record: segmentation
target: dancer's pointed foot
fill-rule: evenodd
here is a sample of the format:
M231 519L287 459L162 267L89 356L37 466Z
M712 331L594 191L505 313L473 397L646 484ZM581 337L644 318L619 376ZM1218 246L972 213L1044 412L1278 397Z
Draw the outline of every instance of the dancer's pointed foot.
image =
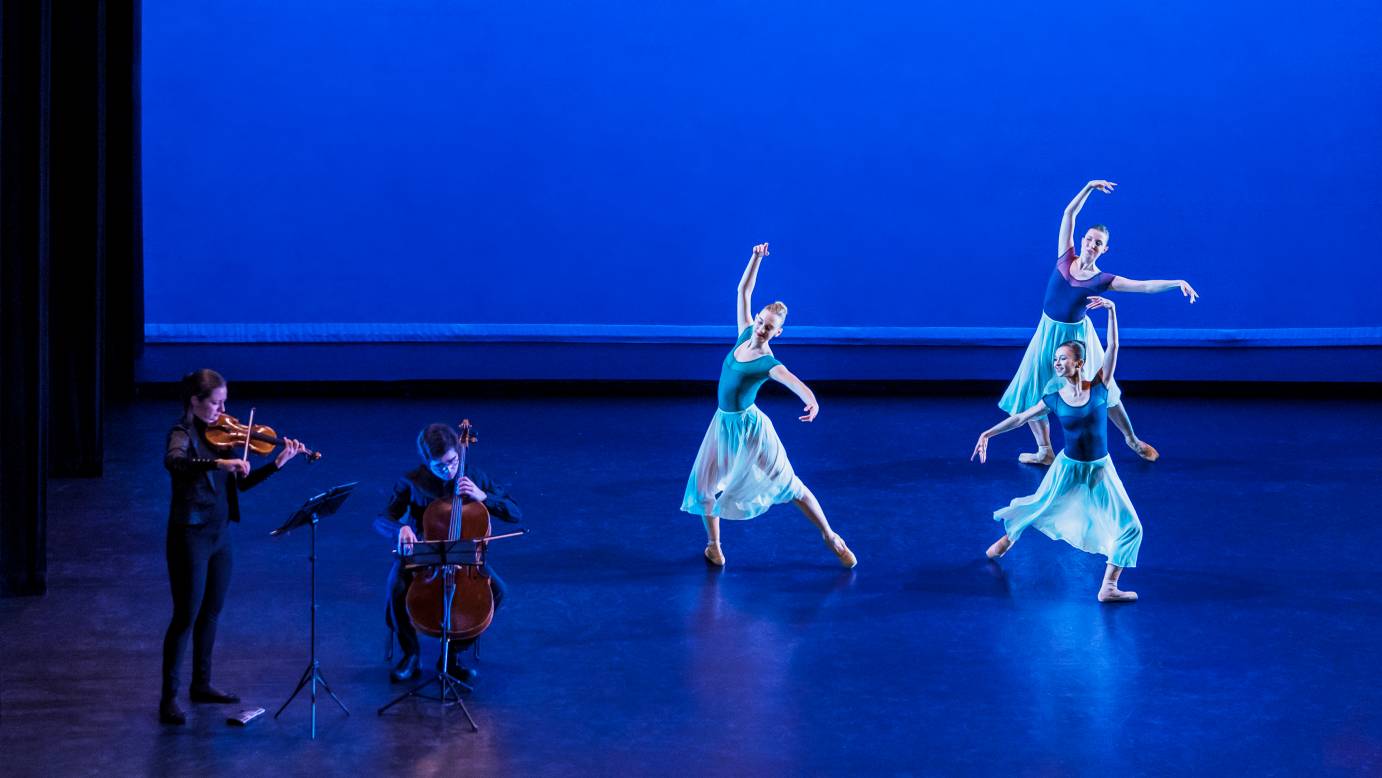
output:
M708 543L704 551L705 559L711 564L717 566L724 566L726 561L722 550L719 543Z
M1143 459L1149 462L1156 462L1159 458L1159 453L1154 447L1139 439L1133 438L1125 438L1125 441L1129 447Z
M1024 453L1019 455L1019 463L1047 466L1054 462L1055 457L1051 448L1046 446L1042 446L1034 453Z
M986 554L987 558L991 560L996 560L1002 557L1013 545L1011 539L1005 535L996 541L987 549Z
M823 536L824 542L839 559L844 568L851 569L857 565L857 559L855 555L847 546L844 540L837 534L833 534L828 536Z
M1138 596L1136 592L1119 590L1114 582L1106 581L1102 585L1097 597L1098 601L1102 603L1129 603L1137 601Z

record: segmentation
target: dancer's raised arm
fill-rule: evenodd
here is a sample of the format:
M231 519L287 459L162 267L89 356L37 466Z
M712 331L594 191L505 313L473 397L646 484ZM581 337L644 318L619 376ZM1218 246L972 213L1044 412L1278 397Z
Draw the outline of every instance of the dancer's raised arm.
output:
M1096 189L1104 193L1109 194L1113 192L1117 184L1104 180L1094 180L1087 183L1080 193L1075 196L1066 207L1061 223L1058 241L1058 256L1062 255L1074 246L1074 238L1075 218L1081 210L1089 196Z
M1108 386L1112 380L1120 346L1119 332L1114 302L1106 298L1097 296L1091 296L1086 307L1090 309L1101 307L1107 309L1108 316L1107 345L1100 371L1101 379L1104 385Z
M798 419L803 422L812 422L817 415L819 411L817 399L811 389L784 366L779 364L772 368L769 374L771 378L782 384L798 396L804 404L804 414Z
M744 271L738 286L737 295L737 327L740 332L752 323L754 314L751 299L758 272L762 259L769 254L767 242L753 246L751 257Z
M1176 280L1138 280L1128 279L1121 276L1114 276L1109 288L1113 291L1153 294L1178 289L1182 292L1183 296L1188 298L1192 305L1198 298L1198 294L1187 281L1182 279Z
M971 461L977 456L982 464L986 461L986 456L988 440L992 437L1018 428L1048 412L1048 408L1043 400L1039 400L1035 405L1018 414L1010 416L1002 422L981 433L971 457Z

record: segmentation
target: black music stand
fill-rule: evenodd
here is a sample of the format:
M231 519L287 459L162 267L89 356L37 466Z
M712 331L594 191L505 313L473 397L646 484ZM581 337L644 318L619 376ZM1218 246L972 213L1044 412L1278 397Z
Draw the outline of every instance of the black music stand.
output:
M350 495L358 482L351 482L334 487L309 499L299 508L278 528L270 532L271 536L279 536L299 527L310 524L311 528L310 566L310 655L309 663L294 691L274 715L276 720L297 695L310 683L311 709L311 738L315 739L316 727L317 685L320 684L348 716L350 712L330 688L320 670L316 652L316 615L318 607L315 594L317 525L319 520L335 513Z
M382 706L377 712L380 716L389 708L410 697L416 696L441 702L444 709L453 705L461 709L474 733L479 730L460 695L461 691L473 691L471 686L449 674L449 649L451 626L451 606L455 593L457 568L479 568L484 567L488 541L527 534L527 529L475 539L416 541L410 544L412 552L405 555L407 569L416 570L437 570L443 577L442 626L440 669L430 677ZM426 695L422 691L435 683L440 689L436 696Z

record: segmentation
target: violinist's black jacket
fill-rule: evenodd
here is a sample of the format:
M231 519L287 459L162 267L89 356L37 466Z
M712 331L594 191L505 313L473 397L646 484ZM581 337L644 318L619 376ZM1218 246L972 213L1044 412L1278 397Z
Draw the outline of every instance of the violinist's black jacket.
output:
M274 461L251 471L248 476L238 477L217 468L215 459L228 457L214 451L204 438L206 423L189 413L169 430L163 466L170 472L172 489L169 516L170 526L196 526L203 525L224 526L226 522L240 522L240 516L237 493L251 489L279 469Z

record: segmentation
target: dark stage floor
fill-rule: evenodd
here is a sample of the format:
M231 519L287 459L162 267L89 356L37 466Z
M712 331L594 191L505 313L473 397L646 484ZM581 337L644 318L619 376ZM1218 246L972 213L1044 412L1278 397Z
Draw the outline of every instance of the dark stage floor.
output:
M1023 430L996 440L987 466L966 461L978 432L1001 418L988 397L824 398L817 424L796 424L797 404L777 390L760 405L775 419L797 469L861 559L857 571L843 573L807 523L788 505L748 523L725 523L726 569L706 569L700 521L677 511L688 470L715 399L371 399L253 398L261 417L327 453L318 466L294 465L245 497L232 591L217 645L217 683L272 711L290 693L307 659L307 534L268 538L293 505L326 485L359 479L361 489L321 533L321 656L326 677L353 712L348 719L326 701L316 742L309 741L307 704L242 730L225 726L226 707L196 706L181 730L156 723L160 639L170 610L162 549L169 482L160 464L163 437L177 410L172 402L143 402L110 415L106 478L52 483L49 596L2 601L4 774L385 774L565 775L1121 774L1356 775L1382 773L1382 694L1372 672L1382 651L1377 555L1381 406L1364 402L1154 399L1128 389L1137 429L1163 452L1163 462L1147 466L1120 445L1114 459L1146 528L1141 565L1124 579L1143 599L1133 606L1101 606L1093 598L1104 561L1032 533L997 567L981 555L998 533L990 512L1035 489L1042 472L1015 462L1031 441ZM374 710L398 690L387 681L381 602L390 545L369 527L396 476L414 465L413 436L424 423L466 415L478 425L477 465L510 482L533 534L493 549L511 594L482 643L481 680L469 699L480 733L427 702L408 702L378 718ZM231 411L248 411L249 400L232 385Z

